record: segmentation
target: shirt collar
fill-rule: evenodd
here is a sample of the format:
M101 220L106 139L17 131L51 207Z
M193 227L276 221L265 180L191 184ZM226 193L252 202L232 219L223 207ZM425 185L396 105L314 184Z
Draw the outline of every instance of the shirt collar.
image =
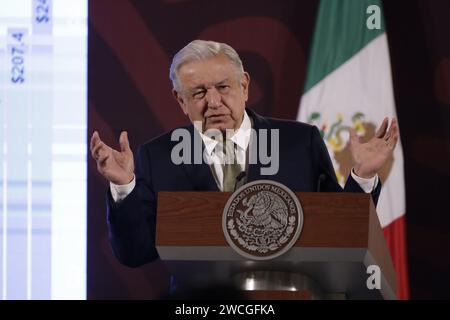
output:
M242 123L238 129L230 139L232 141L242 150L246 150L248 146L250 140L251 132L251 122L249 117L246 111L244 109L244 117ZM219 140L210 137L206 135L199 131L201 137L205 145L205 148L209 156L210 156L219 142Z

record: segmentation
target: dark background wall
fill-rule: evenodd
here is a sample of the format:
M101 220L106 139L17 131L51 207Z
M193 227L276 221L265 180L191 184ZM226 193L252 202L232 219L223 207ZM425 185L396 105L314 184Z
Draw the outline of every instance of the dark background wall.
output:
M111 0L89 0L89 133L98 130L106 142L117 148L119 132L127 129L133 150L140 144L165 131L188 121L172 97L168 71L172 56L187 43L196 38L216 40L230 44L240 53L246 68L252 77L249 105L262 115L295 119L301 94L318 1L278 0L157 0L151 1ZM405 158L408 250L411 298L450 298L450 255L446 254L450 241L450 206L448 202L450 170L450 44L448 40L450 28L450 2L443 0L415 0L407 2L385 1L384 8L391 54L397 109ZM133 269L122 266L115 260L108 243L105 214L105 193L108 185L97 172L94 161L89 158L88 197L88 298L159 298L167 289L167 273L160 262Z

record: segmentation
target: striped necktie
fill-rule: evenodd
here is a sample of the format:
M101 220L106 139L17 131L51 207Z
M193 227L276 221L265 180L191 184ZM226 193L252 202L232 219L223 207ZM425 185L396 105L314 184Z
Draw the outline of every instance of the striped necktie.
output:
M225 157L223 167L223 192L232 192L235 190L236 180L237 176L241 173L241 167L238 163L235 151L235 145L233 141L227 139L225 145L224 151Z

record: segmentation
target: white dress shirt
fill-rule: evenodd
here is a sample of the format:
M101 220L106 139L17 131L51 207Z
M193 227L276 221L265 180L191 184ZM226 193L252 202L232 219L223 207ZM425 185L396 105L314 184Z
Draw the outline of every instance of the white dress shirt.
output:
M208 164L211 164L213 169L217 185L219 190L223 191L223 167L225 156L223 149L223 136L221 135L214 137L210 137L200 132L205 148L205 156ZM246 152L251 136L251 128L252 128L250 119L246 112L244 112L244 117L240 126L229 139L235 143L235 155L237 163L240 165L242 171L245 171L246 165Z
M205 146L205 157L213 169L216 182L219 190L223 190L223 166L225 156L220 145L222 142L222 136L210 137L199 131ZM252 128L250 119L246 112L244 112L244 118L238 130L234 133L230 139L234 142L236 146L235 151L238 165L239 163L243 171L245 171L246 165L246 152L251 136L251 128ZM132 192L136 184L136 180L134 176L133 179L129 184L123 185L117 185L111 182L110 183L111 194L115 202L119 202ZM378 175L372 178L367 179L357 176L352 169L351 174L354 179L366 193L372 192L378 183Z

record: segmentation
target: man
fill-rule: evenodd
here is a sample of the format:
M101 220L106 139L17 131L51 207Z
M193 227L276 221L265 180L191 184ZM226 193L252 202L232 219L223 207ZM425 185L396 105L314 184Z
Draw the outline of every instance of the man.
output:
M121 263L134 267L155 260L158 256L155 246L155 236L157 197L159 191L233 191L240 172L244 172L244 180L248 182L261 179L269 179L282 183L294 191L342 191L336 180L333 167L324 143L316 127L293 121L265 118L246 108L250 77L244 70L240 58L233 48L225 44L208 41L195 40L178 52L173 59L170 71L174 96L183 111L193 124L183 127L194 137L201 138L203 152L206 160L199 164L186 163L174 164L173 151L176 145L172 138L173 131L162 135L141 146L137 152L136 168L126 132L122 132L119 139L120 150L114 150L103 142L97 132L92 135L90 147L92 155L96 161L98 170L110 183L107 202L107 217L111 243L116 256ZM376 173L390 156L398 140L397 125L395 119L388 130L388 119L385 119L374 137L366 143L360 143L354 131L350 130L351 151L354 162L353 170L347 181L344 191L371 193L376 203L381 188L381 184ZM254 142L251 137L250 128L256 131L259 138L263 129L270 133L277 131L280 137L276 155L279 162L278 170L270 175L262 173L263 164L260 158L253 164L249 159L249 151ZM231 154L239 160L231 164L223 159ZM206 132L217 132L211 135Z

